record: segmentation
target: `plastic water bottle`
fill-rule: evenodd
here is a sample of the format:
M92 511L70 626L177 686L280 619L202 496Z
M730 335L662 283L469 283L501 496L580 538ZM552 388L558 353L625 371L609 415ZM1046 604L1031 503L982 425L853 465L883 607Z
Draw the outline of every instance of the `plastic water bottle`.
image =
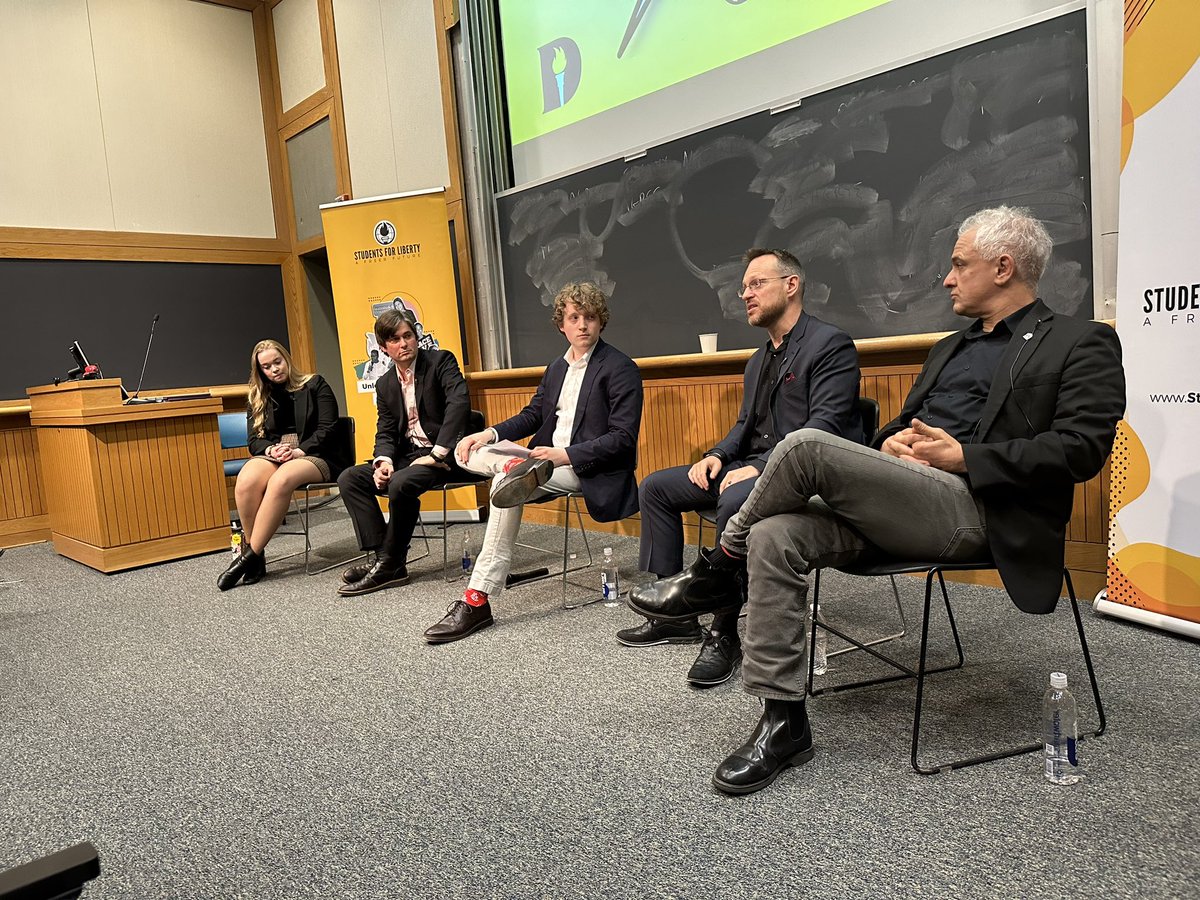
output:
M619 607L619 579L617 566L614 559L611 547L604 547L603 552L603 558L601 575L602 587L602 594L605 606L610 607Z
M231 530L230 547L232 555L235 560L241 555L244 537L244 533L240 521L235 519L232 523Z
M813 645L813 675L820 675L826 674L828 668L827 659L827 634L823 628L818 627ZM807 636L812 637L812 622L814 614L813 604L809 604L805 627Z
M464 574L468 574L472 571L473 564L469 533L464 531L462 546L461 560L462 570Z
M1047 781L1057 785L1069 785L1077 783L1082 779L1077 760L1077 704L1067 687L1066 673L1054 672L1050 674L1049 687L1044 698L1043 715L1044 771Z

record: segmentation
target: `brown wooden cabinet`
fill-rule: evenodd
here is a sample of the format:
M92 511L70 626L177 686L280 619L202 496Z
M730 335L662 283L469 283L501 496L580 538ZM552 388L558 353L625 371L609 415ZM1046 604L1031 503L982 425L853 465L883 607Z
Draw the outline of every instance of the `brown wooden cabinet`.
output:
M227 548L229 528L217 419L223 405L219 399L203 398L133 406L122 405L119 379L104 379L30 388L30 422L36 433L42 485L56 552L106 573Z

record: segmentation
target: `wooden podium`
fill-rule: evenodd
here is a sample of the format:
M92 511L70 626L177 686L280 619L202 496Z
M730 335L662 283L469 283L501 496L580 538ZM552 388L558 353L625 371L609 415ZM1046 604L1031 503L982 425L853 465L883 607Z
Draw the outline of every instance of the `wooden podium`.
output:
M106 573L227 548L229 540L229 519L217 420L222 401L208 398L123 406L119 379L101 379L29 388L31 424L35 427L43 483L53 541L56 552Z

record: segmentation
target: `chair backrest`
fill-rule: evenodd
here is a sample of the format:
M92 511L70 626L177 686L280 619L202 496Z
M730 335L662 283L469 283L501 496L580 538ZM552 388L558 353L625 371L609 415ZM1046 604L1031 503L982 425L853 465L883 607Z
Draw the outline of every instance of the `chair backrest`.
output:
M247 418L245 413L237 412L218 414L220 444L222 449L231 449L248 446Z
M334 426L332 433L333 440L344 449L343 459L352 460L356 459L355 442L355 436L356 430L354 417L349 416L340 416Z
M869 445L879 429L880 421L880 407L877 401L870 397L859 396L856 401L856 409L860 418L864 434L864 443Z
M484 429L485 425L485 417L481 410L471 409L468 420L467 430L467 434L472 434Z

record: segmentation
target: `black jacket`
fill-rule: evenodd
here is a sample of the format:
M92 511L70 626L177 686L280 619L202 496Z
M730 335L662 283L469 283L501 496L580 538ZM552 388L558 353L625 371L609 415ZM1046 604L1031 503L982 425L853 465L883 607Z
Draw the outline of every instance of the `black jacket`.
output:
M1119 339L1109 326L1053 313L1040 299L1030 306L1000 360L979 424L977 441L962 444L972 493L982 502L990 550L1013 603L1026 612L1045 613L1054 610L1061 592L1066 526L1071 514L1075 484L1089 480L1100 471L1111 450L1117 424L1125 410L1125 384ZM910 425L947 362L964 338L965 331L944 338L931 350L898 418L880 430L872 446Z
M333 390L321 375L316 374L293 395L296 427L300 440L299 447L307 454L319 457L329 463L332 480L353 461L350 449L339 446L334 437L334 427L339 417L339 407ZM269 396L263 422L264 435L260 437L251 436L248 442L250 453L257 456L263 455L268 447L278 443L282 435L275 425L274 401ZM252 434L253 418L249 409L247 413L248 434Z
M444 350L418 350L415 362L415 389L420 425L434 446L442 446L452 451L465 432L470 412L469 392L454 354ZM377 428L374 450L374 457L387 456L398 467L416 449L408 438L408 419L402 387L394 368L390 368L375 383L377 414Z

